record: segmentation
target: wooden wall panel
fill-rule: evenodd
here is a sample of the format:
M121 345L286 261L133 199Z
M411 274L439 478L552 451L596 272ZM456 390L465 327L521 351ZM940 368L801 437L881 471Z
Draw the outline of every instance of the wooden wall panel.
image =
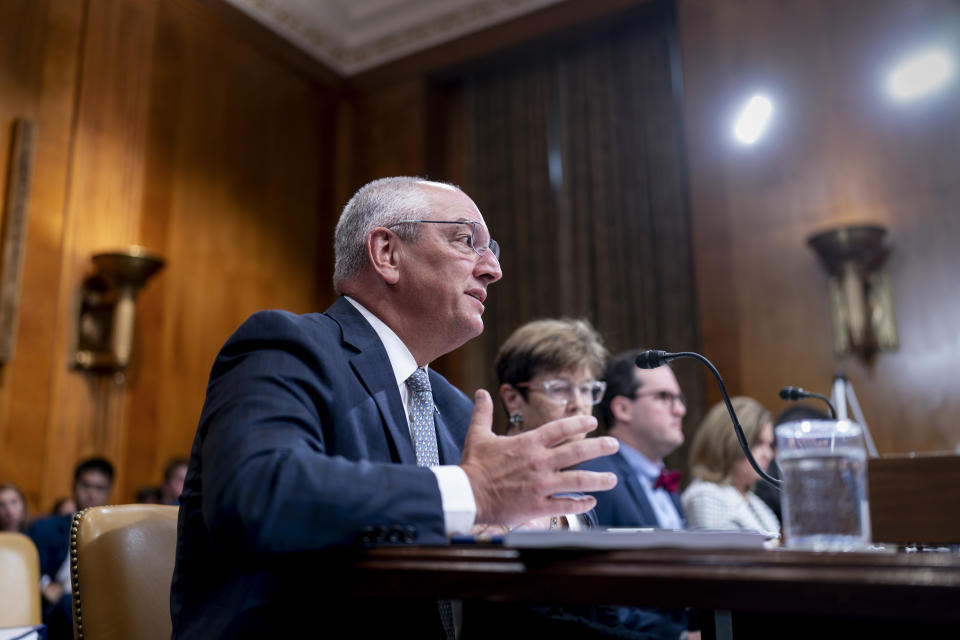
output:
M129 0L93 1L85 3L4 3L1 35L16 36L19 59L5 56L0 64L0 102L49 115L41 125L41 151L34 191L33 207L25 279L34 287L24 293L22 319L31 321L0 381L0 478L23 485L34 508L69 492L73 465L80 456L105 454L118 465L117 501L131 500L136 487L157 483L165 460L189 453L212 359L224 340L248 314L259 309L279 307L304 312L323 308L332 300L330 242L336 94L247 44L194 0L171 2ZM146 246L166 257L167 265L139 294L134 357L125 376L103 376L69 369L79 283L90 270L90 254L131 244ZM0 111L6 124L15 115L4 106ZM24 23L31 25L31 40L20 33Z
M46 429L51 405L51 374L59 366L53 346L58 318L64 313L58 295L62 260L63 214L67 192L66 175L71 162L72 122L77 86L77 68L84 15L84 4L37 0L22 0L0 3L0 173L6 190L12 124L17 117L28 117L37 123L36 155L28 211L28 223L21 288L19 323L14 358L0 368L0 481L16 482L24 491L32 507L47 503L42 491L46 447L51 438Z
M842 367L850 378L880 451L886 453L954 448L960 440L960 397L950 375L960 354L960 297L956 282L960 228L955 211L960 204L960 115L960 84L956 80L940 94L913 104L893 104L882 91L885 69L902 54L927 42L954 43L960 22L960 8L955 2L890 0L875 3L771 0L719 3L708 0L678 0L678 12L683 61L686 137L697 262L697 287L703 349L722 371L732 392L753 395L775 410L783 408L776 389L789 384L827 393L836 367ZM901 341L900 351L880 354L871 366L854 357L834 358L825 275L805 241L811 231L866 220L887 226L893 251L889 264ZM751 148L734 145L730 131L737 106L759 88L771 95L776 107L768 136Z

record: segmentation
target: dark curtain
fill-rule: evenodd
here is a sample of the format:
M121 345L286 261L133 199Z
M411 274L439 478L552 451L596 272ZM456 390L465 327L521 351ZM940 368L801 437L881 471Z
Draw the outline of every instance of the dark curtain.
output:
M471 74L464 79L467 191L478 204L502 250L503 280L491 288L483 336L468 346L466 387L495 389L491 363L499 345L519 325L539 317L585 317L596 326L613 354L632 347L696 350L697 342L690 223L686 202L682 152L681 113L671 74L672 14L668 11L648 11L591 39L538 54L513 56L511 63ZM690 401L687 429L702 412L701 376L697 368L680 365L674 368Z

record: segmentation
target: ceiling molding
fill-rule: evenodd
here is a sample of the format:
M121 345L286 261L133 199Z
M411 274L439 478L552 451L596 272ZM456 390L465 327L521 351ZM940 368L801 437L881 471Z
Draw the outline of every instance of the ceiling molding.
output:
M563 1L561 0L397 0L225 0L342 76L348 77L434 46Z

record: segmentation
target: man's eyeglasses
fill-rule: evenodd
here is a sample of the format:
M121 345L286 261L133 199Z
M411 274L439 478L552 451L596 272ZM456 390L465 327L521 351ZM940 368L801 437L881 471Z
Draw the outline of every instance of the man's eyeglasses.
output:
M513 386L543 391L549 401L558 404L567 404L573 400L574 393L578 393L580 397L588 399L589 403L595 405L599 403L603 397L606 386L606 382L593 380L576 385L566 379L552 379L537 384L531 383L518 383Z
M678 401L681 407L686 408L686 399L682 392L676 393L666 390L652 390L650 391L639 391L634 394L634 399L638 399L642 397L652 397L671 410Z
M489 249L498 261L500 257L500 248L498 243L490 237L489 233L486 227L479 222L475 221L450 221L428 220L401 220L391 224L386 228L391 228L403 224L414 224L418 223L437 224L448 224L463 225L470 228L470 234L456 237L456 239L468 246L479 256L484 256Z

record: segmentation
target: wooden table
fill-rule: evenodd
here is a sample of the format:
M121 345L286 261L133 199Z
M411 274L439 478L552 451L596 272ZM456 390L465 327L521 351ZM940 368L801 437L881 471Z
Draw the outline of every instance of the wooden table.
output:
M931 624L960 629L960 554L936 552L818 553L781 550L716 550L660 549L591 551L555 549L520 550L491 545L456 545L444 547L397 546L372 548L363 553L349 570L345 586L359 596L440 597L501 602L692 607L704 610L786 615L828 616L867 620L882 630L895 621Z

